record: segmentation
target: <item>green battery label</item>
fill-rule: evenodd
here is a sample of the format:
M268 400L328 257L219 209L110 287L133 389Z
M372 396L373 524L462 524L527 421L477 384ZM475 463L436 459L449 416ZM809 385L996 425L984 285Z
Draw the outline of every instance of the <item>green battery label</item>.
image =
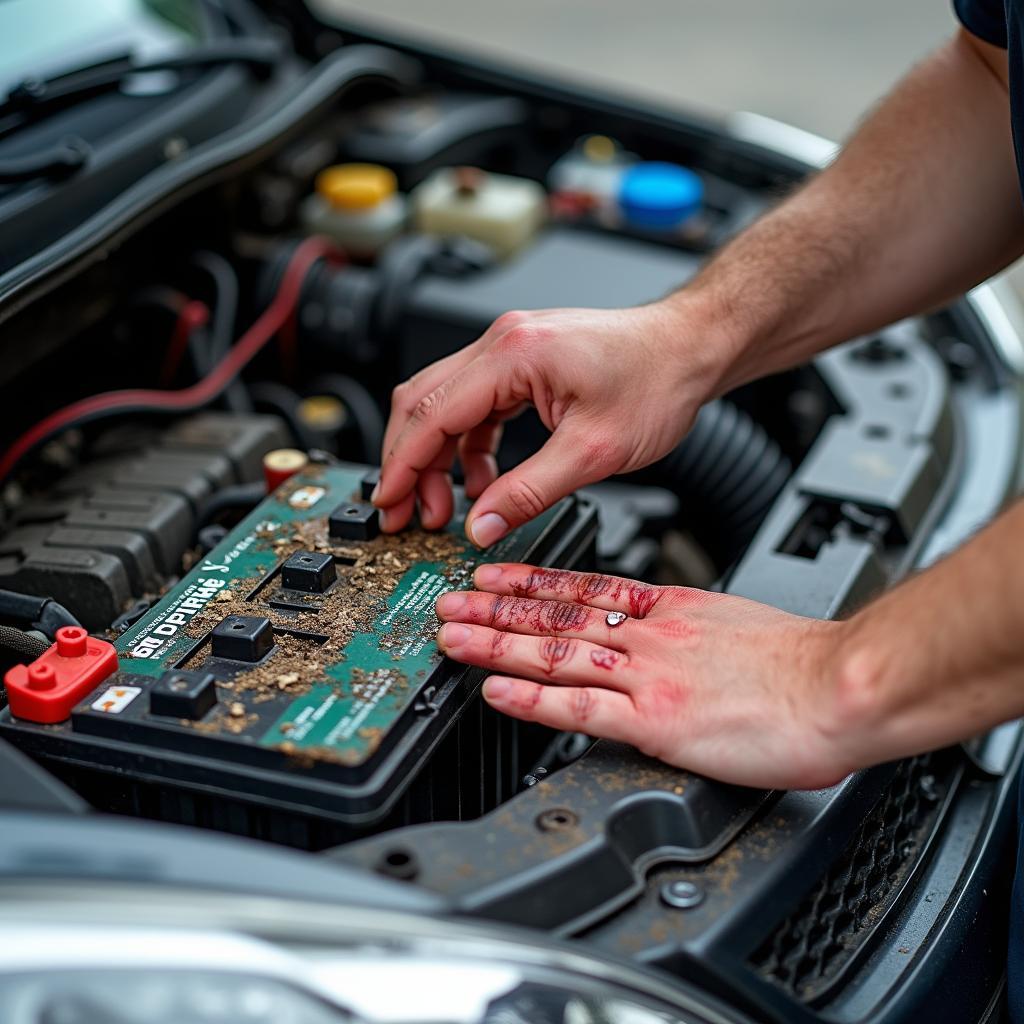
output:
M330 466L287 483L236 526L218 547L202 558L169 594L116 642L123 671L157 677L169 669L211 669L219 678L221 701L202 721L180 725L210 733L225 732L236 740L356 765L365 763L413 701L442 659L434 638L439 624L433 606L445 591L471 587L472 572L482 556L464 537L462 514L438 534L414 530L364 541L338 540L329 536L326 516L342 502L357 501L363 470ZM254 666L225 664L212 657L208 635L226 616L265 616L274 628L275 647ZM331 555L337 578L324 593L298 594L282 588L280 566L292 554L307 551ZM488 549L487 561L522 561L563 509L558 506Z

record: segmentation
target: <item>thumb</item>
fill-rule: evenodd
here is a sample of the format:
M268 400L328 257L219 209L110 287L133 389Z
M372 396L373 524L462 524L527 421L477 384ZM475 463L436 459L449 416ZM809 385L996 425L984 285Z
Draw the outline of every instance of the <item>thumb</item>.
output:
M483 549L489 547L501 539L511 530L536 517L579 487L604 478L618 470L610 446L594 442L592 437L562 425L550 437L540 450L517 466L499 477L480 495L467 517L466 532L472 542Z

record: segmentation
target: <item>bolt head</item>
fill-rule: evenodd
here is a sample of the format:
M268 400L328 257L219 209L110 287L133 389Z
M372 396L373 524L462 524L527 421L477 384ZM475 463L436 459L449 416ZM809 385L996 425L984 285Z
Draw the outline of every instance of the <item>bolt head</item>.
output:
M660 895L663 903L675 909L689 909L700 904L704 898L704 891L695 883L684 880L677 880L663 884Z

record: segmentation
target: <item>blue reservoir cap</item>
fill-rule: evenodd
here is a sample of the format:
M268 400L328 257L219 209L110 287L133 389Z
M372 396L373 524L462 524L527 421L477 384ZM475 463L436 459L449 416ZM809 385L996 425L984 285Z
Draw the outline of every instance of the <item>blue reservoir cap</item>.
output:
M628 222L637 227L666 229L676 227L698 211L702 204L704 188L701 178L695 173L681 166L665 162L643 162L631 166L622 176L619 191L619 205Z

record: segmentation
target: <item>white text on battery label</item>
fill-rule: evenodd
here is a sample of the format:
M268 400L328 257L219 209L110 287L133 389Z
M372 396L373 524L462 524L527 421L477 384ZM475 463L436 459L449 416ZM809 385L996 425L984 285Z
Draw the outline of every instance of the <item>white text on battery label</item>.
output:
M394 607L380 620L379 625L387 628L399 613L406 614L415 619L427 612L432 612L437 599L442 594L454 589L454 585L443 576L425 570L420 572L407 591L401 597ZM428 636L414 636L388 650L396 657L413 656L418 655L428 641Z
M91 705L92 710L115 714L122 712L141 692L141 688L129 686L122 686L118 687L110 687L97 699Z
M199 579L188 587L165 611L151 622L145 635L136 640L131 652L132 658L151 658L165 646L168 642L176 637L183 626L226 586L227 581L216 577Z

